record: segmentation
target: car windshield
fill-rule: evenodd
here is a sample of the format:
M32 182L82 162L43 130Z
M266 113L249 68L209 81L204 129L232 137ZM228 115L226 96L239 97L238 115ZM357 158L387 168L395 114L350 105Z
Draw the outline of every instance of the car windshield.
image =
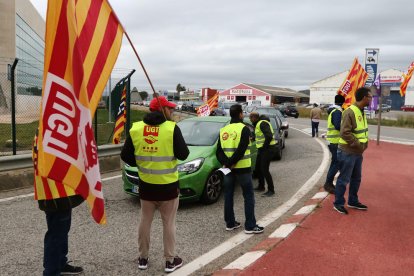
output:
M178 125L183 135L185 141L187 145L192 146L210 146L214 144L217 140L219 135L220 128L224 127L225 123L221 122L199 121L188 120L184 120L178 123Z

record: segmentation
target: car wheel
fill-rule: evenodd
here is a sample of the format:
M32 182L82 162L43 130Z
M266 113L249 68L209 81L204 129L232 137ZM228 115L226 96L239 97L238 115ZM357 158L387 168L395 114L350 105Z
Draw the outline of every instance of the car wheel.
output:
M281 145L278 145L276 149L275 155L274 156L274 160L281 160L282 156L282 150Z
M216 202L219 198L221 194L222 190L223 183L223 178L219 172L213 171L209 176L207 179L203 193L201 197L201 202L205 204L211 204Z

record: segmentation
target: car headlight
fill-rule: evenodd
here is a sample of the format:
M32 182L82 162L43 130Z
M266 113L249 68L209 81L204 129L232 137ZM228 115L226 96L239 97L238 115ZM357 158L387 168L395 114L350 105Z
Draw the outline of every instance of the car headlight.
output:
M181 172L185 172L189 174L198 171L201 167L204 161L204 158L199 158L194 160L178 165L178 171Z

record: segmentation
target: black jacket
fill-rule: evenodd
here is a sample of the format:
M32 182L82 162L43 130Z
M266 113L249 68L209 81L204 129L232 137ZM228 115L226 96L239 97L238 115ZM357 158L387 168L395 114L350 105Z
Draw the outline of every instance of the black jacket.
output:
M272 140L274 138L270 128L270 118L264 115L262 115L258 118L260 119L253 125L256 127L257 123L262 120L267 121L269 122L269 124L265 123L260 124L260 130L263 132L265 139L263 147L258 150L262 150L269 149L270 147L274 147L273 145L271 146L270 143Z
M179 196L179 182L177 181L169 184L159 185L150 184L140 180L140 198L144 200L157 201L162 201L174 199ZM189 154L189 150L182 135L180 128L176 124L174 131L173 138L174 156L180 160L185 160ZM131 138L128 134L121 153L121 159L130 166L137 166L135 158L135 149ZM151 125L159 125L165 122L166 120L162 113L157 111L149 113L143 119L144 123Z
M238 162L244 155L249 145L250 139L250 132L249 127L245 126L242 131L239 145L235 152L230 158L226 156L222 148L221 143L219 138L216 152L216 157L221 164L227 168L230 168ZM237 168L232 170L232 172L238 174L247 173L251 172L251 168ZM243 121L238 119L231 119L230 124L235 123L243 123Z

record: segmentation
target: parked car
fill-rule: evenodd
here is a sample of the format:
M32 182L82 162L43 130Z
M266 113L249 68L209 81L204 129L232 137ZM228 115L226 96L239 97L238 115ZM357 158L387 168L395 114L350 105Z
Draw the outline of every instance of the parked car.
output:
M282 123L281 122L281 127L284 131L284 135L286 139L288 136L289 123L288 122L284 115L280 112L280 110L274 107L268 106L270 107L258 106L249 106L245 109L244 113L246 117L247 116L252 112L256 112L260 114L258 115L265 115L269 117L270 118L279 118Z
M405 105L401 107L401 110L404 111L414 111L414 105Z
M295 105L279 105L278 107L282 114L287 116L297 118L299 117L299 113Z
M391 105L386 104L382 104L381 106L382 108L382 112L390 112L391 108Z
M270 118L270 122L274 131L274 137L277 142L275 156L274 154L274 159L277 160L281 160L282 156L283 150L285 147L285 131L282 127L282 123L280 119L278 118Z
M190 153L187 159L183 161L178 161L180 200L187 201L195 201L199 200L207 205L216 202L221 195L223 178L221 173L216 171L223 166L218 161L216 157L216 151L220 128L230 123L230 117L216 116L207 116L205 117L194 117L182 120L178 124L188 147L189 147ZM135 196L139 196L139 178L137 168L124 164L122 169L123 187L125 192ZM255 142L252 142L251 148L252 168L255 167L257 152ZM250 121L246 119L245 122L251 132L252 139L254 135L254 128Z

